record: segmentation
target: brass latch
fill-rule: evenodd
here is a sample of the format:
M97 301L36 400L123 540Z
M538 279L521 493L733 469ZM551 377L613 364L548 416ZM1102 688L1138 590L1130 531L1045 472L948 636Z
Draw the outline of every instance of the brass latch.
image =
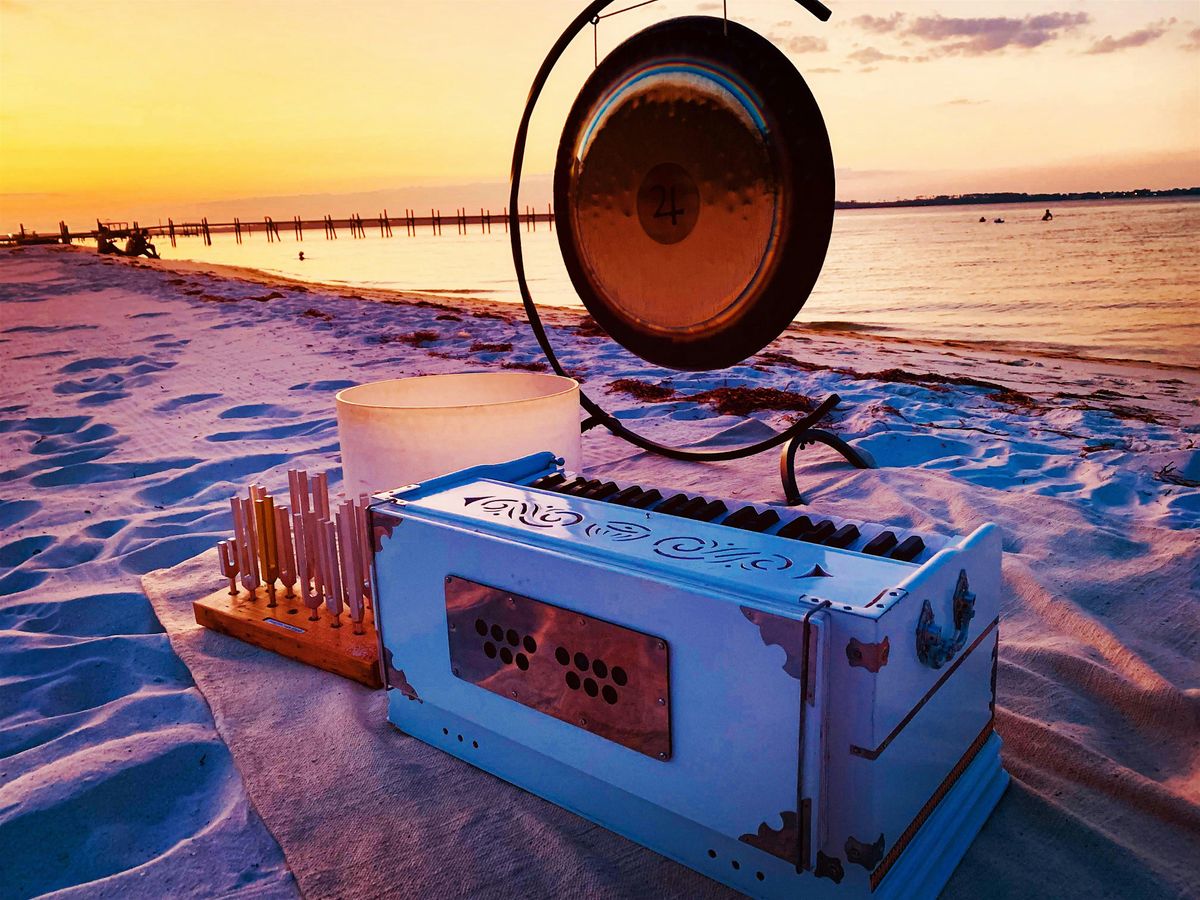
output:
M936 670L953 658L966 642L970 622L976 612L974 606L976 595L969 591L969 584L965 570L960 570L952 602L953 634L942 637L942 627L935 623L933 610L928 599L924 601L916 631L916 649L919 660Z

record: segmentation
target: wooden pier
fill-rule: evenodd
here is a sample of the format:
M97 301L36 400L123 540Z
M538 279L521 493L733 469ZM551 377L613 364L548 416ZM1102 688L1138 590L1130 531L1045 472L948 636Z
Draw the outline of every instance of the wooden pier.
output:
M366 218L357 213L339 219L327 214L318 220L291 216L288 231L295 242L303 242L306 228L313 234L320 230L325 240L337 240L340 232L357 239L367 237L367 226L378 227L380 238L392 238L396 232L412 238L425 229L432 235L441 235L445 224L454 223L457 235L473 234L476 226L481 234L490 234L494 229L506 233L511 225L507 207L497 212L481 207L478 213L457 207L453 213L445 214L439 209L431 208L428 215L418 215L416 210L406 208L402 216L390 216L386 209ZM205 216L197 220L177 221L168 217L166 224L141 226L137 223L97 221L95 230L72 231L65 222L60 222L58 231L41 234L29 232L21 224L19 232L0 236L0 244L69 243L82 240L95 240L100 233L113 240L128 238L136 230L146 231L152 237L164 237L175 247L179 237L200 237L206 245L212 245L212 234L233 234L239 244L257 234L264 235L269 244L283 239L279 226L271 216L262 216L261 221L234 219L228 222L210 223ZM540 225L553 232L556 215L549 203L543 211L529 205L517 214L517 222L527 231L537 231Z

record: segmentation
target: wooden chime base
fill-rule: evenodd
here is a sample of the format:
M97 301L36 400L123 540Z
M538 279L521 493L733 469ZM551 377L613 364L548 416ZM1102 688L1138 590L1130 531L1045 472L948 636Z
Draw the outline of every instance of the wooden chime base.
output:
M201 625L314 667L340 675L376 689L382 687L379 673L377 637L369 609L364 618L362 635L356 635L348 614L343 614L341 627L332 627L330 615L323 609L318 612L319 621L309 621L310 611L297 598L287 599L282 589L276 589L277 605L268 608L265 588L260 588L252 598L245 590L232 597L226 587L193 603L195 619Z

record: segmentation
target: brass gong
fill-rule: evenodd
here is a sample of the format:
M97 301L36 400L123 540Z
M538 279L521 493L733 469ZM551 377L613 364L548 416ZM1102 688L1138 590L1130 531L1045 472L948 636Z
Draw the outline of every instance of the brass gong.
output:
M627 39L596 67L573 104L559 144L554 181L559 243L573 285L590 314L617 342L647 361L676 369L701 370L731 366L758 352L786 328L809 296L825 259L833 221L834 171L828 135L818 105L797 69L772 43L744 26L710 17L686 17L661 22Z

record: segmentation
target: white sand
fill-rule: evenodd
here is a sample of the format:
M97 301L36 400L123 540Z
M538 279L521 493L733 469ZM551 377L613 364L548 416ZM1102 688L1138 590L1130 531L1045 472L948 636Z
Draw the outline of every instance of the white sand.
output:
M50 247L0 251L0 356L4 371L0 430L0 898L80 887L84 894L288 893L294 890L278 849L253 811L230 753L137 586L137 575L198 554L229 531L226 497L251 478L280 489L290 464L314 470L338 464L332 393L340 386L404 374L474 370L541 359L527 327L515 308L463 299L456 310L409 303L398 296L309 288L195 264L152 264L100 258L87 250ZM670 385L682 396L722 386L768 386L844 398L836 426L886 468L856 473L820 447L801 452L799 475L818 510L934 531L962 532L989 518L1006 531L1006 600L1001 651L998 724L1016 784L995 820L1007 842L983 841L969 863L998 894L1030 865L1051 885L1065 855L1102 855L1117 881L1060 888L1183 895L1200 877L1200 486L1200 370L1038 355L1015 348L905 343L865 336L792 330L752 363L714 375L685 375L647 368L602 338L575 337L571 313L550 316L568 367L584 373L589 391L627 409L626 420L664 440L726 439L754 428L682 398L645 406L604 388L618 377ZM726 496L778 500L774 457L704 467L650 458L596 429L586 435L585 456L593 470ZM1061 818L1062 843L1029 840L1046 808ZM927 376L970 376L1020 393L938 381ZM435 331L423 348L378 338ZM512 351L471 350L474 343L513 343ZM969 895L963 868L950 893Z

